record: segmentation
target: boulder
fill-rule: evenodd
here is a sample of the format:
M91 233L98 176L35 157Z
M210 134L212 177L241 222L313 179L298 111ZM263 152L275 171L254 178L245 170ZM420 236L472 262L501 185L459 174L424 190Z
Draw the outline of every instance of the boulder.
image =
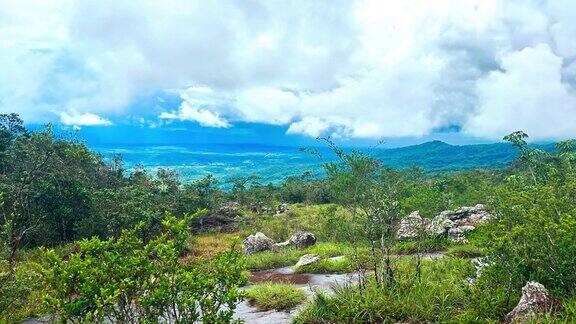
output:
M295 269L301 267L301 266L305 266L319 261L321 260L321 257L315 254L307 254L303 256L299 259L299 260L294 267Z
M428 228L428 232L430 235L437 236L447 236L448 230L454 226L454 222L448 218L445 212L443 212L437 216L433 219L432 220L429 227Z
M419 215L419 211L415 211L410 214L401 220L396 236L400 240L412 239L418 237L422 232L427 230L430 225L430 220L423 218Z
M310 232L308 232L298 231L291 236L289 240L290 244L298 248L305 248L315 244L316 242L316 238L314 234Z
M248 236L243 242L243 251L244 255L248 255L256 252L270 250L273 248L274 244L273 240L268 237L262 233L259 232L255 234Z
M468 231L474 230L476 226L495 218L487 212L485 206L481 204L470 207L464 207L451 211L443 211L432 220L427 232L431 235L440 236L444 236L455 242L467 242L464 233Z
M493 216L486 211L486 207L482 204L478 204L472 207L462 207L453 211L448 211L447 215L450 220L454 221L457 226L464 226L466 225L475 226L493 219Z
M554 311L561 308L560 302L551 296L545 287L541 284L537 282L528 282L522 289L522 293L521 298L517 306L512 311L507 314L506 319L510 322L528 322L530 317L536 314L544 313Z

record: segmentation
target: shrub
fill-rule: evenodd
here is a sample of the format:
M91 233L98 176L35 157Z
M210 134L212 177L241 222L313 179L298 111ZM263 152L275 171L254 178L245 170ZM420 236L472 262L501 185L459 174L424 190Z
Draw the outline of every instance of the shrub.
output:
M105 319L112 322L157 321L188 322L200 321L215 322L227 322L231 321L234 310L243 295L236 289L246 281L242 268L241 256L234 249L220 254L209 262L187 265L180 262L180 257L184 254L188 235L188 218L180 220L168 215L162 222L163 231L146 243L139 235L139 228L124 230L118 238L104 241L95 238L78 242L78 252L72 253L66 261L51 250L45 253L50 266L45 273L49 288L46 298L47 306L64 321L86 321L99 322Z
M274 309L277 310L284 310L292 308L303 302L306 298L304 291L296 285L281 283L264 283L262 284L258 284L251 287L246 291L246 296L249 302L253 303L262 311Z

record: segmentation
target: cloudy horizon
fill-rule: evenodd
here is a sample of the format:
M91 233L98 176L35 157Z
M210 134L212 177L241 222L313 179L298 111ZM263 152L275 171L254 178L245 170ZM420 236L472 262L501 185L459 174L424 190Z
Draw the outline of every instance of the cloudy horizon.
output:
M462 137L495 140L515 130L523 130L535 140L552 140L576 137L576 28L576 2L566 1L443 0L385 1L141 1L0 0L0 112L17 112L29 123L55 122L74 127L109 126L131 124L154 128L186 123L206 129L230 130L241 124L280 126L287 136L315 137L320 136L357 140L391 138L424 137L447 130Z

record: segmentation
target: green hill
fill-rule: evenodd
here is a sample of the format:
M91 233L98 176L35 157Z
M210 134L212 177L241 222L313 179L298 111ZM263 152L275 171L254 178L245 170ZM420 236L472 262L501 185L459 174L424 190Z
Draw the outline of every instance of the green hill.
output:
M482 168L498 168L506 166L517 157L517 150L508 143L478 144L472 145L451 145L441 141L430 141L422 144L397 148L381 150L376 155L386 166L397 168L404 168L416 165L432 172L439 171L449 171ZM537 145L536 146L547 151L552 151L554 148L553 144Z

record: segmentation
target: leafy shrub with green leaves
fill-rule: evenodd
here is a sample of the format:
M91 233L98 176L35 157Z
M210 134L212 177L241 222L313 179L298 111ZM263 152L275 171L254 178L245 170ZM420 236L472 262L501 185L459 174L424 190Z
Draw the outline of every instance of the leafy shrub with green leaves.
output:
M162 321L181 322L230 322L236 305L243 298L242 293L236 289L246 282L241 256L235 249L221 254L208 262L200 264L185 264L179 260L184 253L189 234L189 218L179 219L173 216L167 216L162 222L162 232L146 242L139 233L142 225L122 232L121 236L104 241L96 238L78 242L78 250L65 259L59 256L52 250L46 251L46 257L50 266L45 273L49 288L46 298L47 306L63 320L93 322L107 320L114 322L133 322L137 321L154 322Z

